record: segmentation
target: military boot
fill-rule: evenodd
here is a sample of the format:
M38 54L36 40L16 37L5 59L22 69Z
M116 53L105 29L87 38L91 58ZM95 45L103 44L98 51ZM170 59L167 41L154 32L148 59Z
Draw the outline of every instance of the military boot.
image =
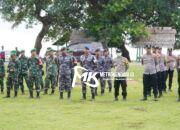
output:
M40 92L37 92L36 98L39 99L40 97Z
M103 96L105 92L105 90L103 88L101 91L101 95Z
M69 91L67 95L68 100L72 99L71 98L71 91Z
M30 98L33 98L33 91L28 92L30 93Z
M95 101L95 93L92 93L91 101Z
M14 98L16 98L18 93L16 90L14 93Z
M60 92L60 100L64 99L63 98L63 92Z
M24 95L25 94L23 86L21 89L22 95Z
M3 98L10 98L10 91L7 91L7 95Z
M86 93L83 93L83 100L86 100Z

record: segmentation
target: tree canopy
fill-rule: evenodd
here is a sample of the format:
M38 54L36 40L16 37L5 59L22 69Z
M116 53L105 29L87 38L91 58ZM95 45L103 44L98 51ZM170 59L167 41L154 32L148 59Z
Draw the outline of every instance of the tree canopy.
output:
M43 37L47 40L53 39L57 39L62 36L62 34L68 30L68 31L74 28L79 28L80 26L81 18L83 15L82 11L84 0L75 0L77 1L71 0L2 0L0 3L0 12L5 20L10 21L8 22L13 22L13 27L17 26L23 22L25 23L27 28L32 27L33 25L41 23L42 25L42 29L38 35L36 40L35 47L37 48L37 52L39 53L41 49L42 45L41 44Z
M180 31L180 9L178 8L180 5L180 0L89 0L89 7L87 8L87 12L88 16L86 22L85 20L84 26L87 31L89 35L93 35L95 37L99 40L105 41L110 46L118 47L123 44L124 44L127 39L125 38L130 37L132 41L141 36L146 36L148 35L145 29L145 27L150 26L158 26L162 27L166 26L170 26L174 28L178 31Z
M28 28L40 23L42 24L42 29L38 35L36 40L35 45L39 53L41 49L42 45L41 43L43 39L48 40L59 40L66 32L70 32L74 29L80 29L85 31L89 35L94 36L98 40L111 47L121 47L125 50L124 44L126 43L128 37L129 42L135 40L141 36L147 36L148 34L145 29L145 27L150 26L159 26L163 27L166 26L170 26L174 28L180 33L180 0L0 0L0 13L4 19L10 22L13 22L13 27L17 26L23 22L26 23L26 27Z

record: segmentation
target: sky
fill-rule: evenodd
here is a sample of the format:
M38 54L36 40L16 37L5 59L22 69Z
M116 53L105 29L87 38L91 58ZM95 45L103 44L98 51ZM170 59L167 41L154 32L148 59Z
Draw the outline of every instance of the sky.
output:
M13 23L10 23L5 21L0 18L0 46L4 45L5 50L9 50L8 51L15 49L15 47L18 47L19 51L20 50L24 49L25 50L27 55L29 56L30 55L30 51L34 46L35 41L38 34L41 29L41 25L34 26L33 28L27 29L26 29L24 24L22 24L17 27L13 29L11 28ZM42 56L45 52L47 47L53 47L52 44L52 42L43 42L43 47L41 53Z
M41 29L41 25L37 25L32 28L28 29L26 29L24 24L22 24L17 27L13 29L10 27L12 27L12 23L7 22L3 20L0 17L0 46L4 46L6 51L10 51L15 49L15 47L18 47L19 50L23 50L22 49L26 51L26 55L29 56L30 56L30 51L34 46L35 41L38 34ZM43 40L43 47L41 51L40 56L43 56L47 48L47 47L51 47L55 49L57 47L53 46L52 47L52 42L44 42ZM136 59L136 49L128 46L128 51L129 49L131 59L134 60ZM174 53L175 55L180 54L180 50L175 50ZM163 48L163 53L167 53L167 49L165 48ZM115 53L115 50L114 51Z

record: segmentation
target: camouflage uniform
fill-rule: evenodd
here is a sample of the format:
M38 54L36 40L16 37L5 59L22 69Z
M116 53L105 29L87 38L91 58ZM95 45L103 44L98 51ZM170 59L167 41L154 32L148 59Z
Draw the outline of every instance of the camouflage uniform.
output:
M94 59L95 63L94 70L95 72L99 72L96 76L96 78L100 80L101 90L101 94L103 95L105 91L105 87L103 79L103 77L101 77L100 73L103 72L104 66L105 65L104 58L101 56L97 57L96 55L95 57L95 61ZM95 93L97 96L97 88L95 88Z
M56 82L57 74L57 70L58 72L57 66L58 62L56 57L52 56L50 56L47 58L46 65L46 74L45 85L45 89L44 91L46 92L44 92L46 95L50 84L51 82L51 86L52 90L51 94L54 94Z
M42 65L40 63L40 59L36 56L37 57L32 57L28 59L29 75L29 87L30 97L33 98L33 88L35 82L36 93L37 91L37 97L39 97L40 93L40 70L42 67Z
M104 69L103 67L104 72L111 72L111 68L113 67L113 62L111 57L109 56L104 56ZM109 87L109 92L113 91L112 90L112 83L111 79L107 80ZM104 86L106 86L106 80L104 80ZM109 78L111 77L107 77Z
M20 56L19 60L21 64L21 68L19 76L19 83L22 93L24 93L24 84L23 83L24 79L25 79L27 87L29 88L29 81L28 77L29 79L28 74L28 58L25 56Z
M10 59L10 61L8 65L8 71L7 69L8 74L7 83L7 97L10 97L10 91L13 86L14 86L14 97L16 97L18 92L19 86L18 81L18 77L21 69L21 65L19 60L17 59Z
M89 72L93 72L94 64L94 59L95 59L93 55L89 54L87 55L82 55L80 58L80 62L81 66L88 70ZM87 94L86 90L87 92L86 88L87 86L86 85L82 80L81 78L82 86L82 91L84 101L86 98L86 92ZM91 87L91 92L93 101L95 98L95 88ZM93 81L89 81L91 82L92 85L93 83Z
M77 59L73 56L71 56L73 61L73 68L71 70L71 77L72 81L71 84L72 84L74 76L74 68L77 64Z
M71 77L71 72L73 71L71 71L73 67L73 60L71 56L67 55L65 56L60 56L58 59L60 77L60 81L58 82L60 82L59 86L60 96L61 100L63 97L63 91L66 90L64 91L68 92L68 98L70 98L71 90L72 87L71 86L72 81L70 80L72 80Z
M4 81L5 73L5 69L4 60L2 59L0 59L0 81L1 93L3 93L4 87Z
M40 78L40 82L41 90L45 89L44 88L44 83L43 76L44 76L43 63L42 58L38 59L42 61L41 64L42 62L42 64L39 70L40 71L39 74Z

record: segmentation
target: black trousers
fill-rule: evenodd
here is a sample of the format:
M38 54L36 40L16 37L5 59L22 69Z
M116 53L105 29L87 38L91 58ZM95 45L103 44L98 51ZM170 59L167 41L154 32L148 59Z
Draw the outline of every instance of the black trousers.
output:
M178 69L178 94L180 98L180 69Z
M163 86L162 79L163 81L161 74L161 72L157 72L157 85L160 96L162 93L163 89L162 84ZM165 82L165 81L164 80L164 82Z
M169 77L169 81L168 83L169 91L172 87L172 84L174 72L174 70L169 70L171 69L167 70L167 74L166 81L167 81Z
M127 96L127 83L126 78L115 78L114 85L114 90L115 88L114 95L116 99L119 95L119 89L121 85L122 90L122 94L123 98L126 98Z
M166 83L167 71L162 71L161 74L161 81L162 91L166 91Z
M153 90L153 93L155 98L157 98L158 91L157 84L157 74L144 74L143 77L143 94L146 99L148 94L148 93L152 86Z

